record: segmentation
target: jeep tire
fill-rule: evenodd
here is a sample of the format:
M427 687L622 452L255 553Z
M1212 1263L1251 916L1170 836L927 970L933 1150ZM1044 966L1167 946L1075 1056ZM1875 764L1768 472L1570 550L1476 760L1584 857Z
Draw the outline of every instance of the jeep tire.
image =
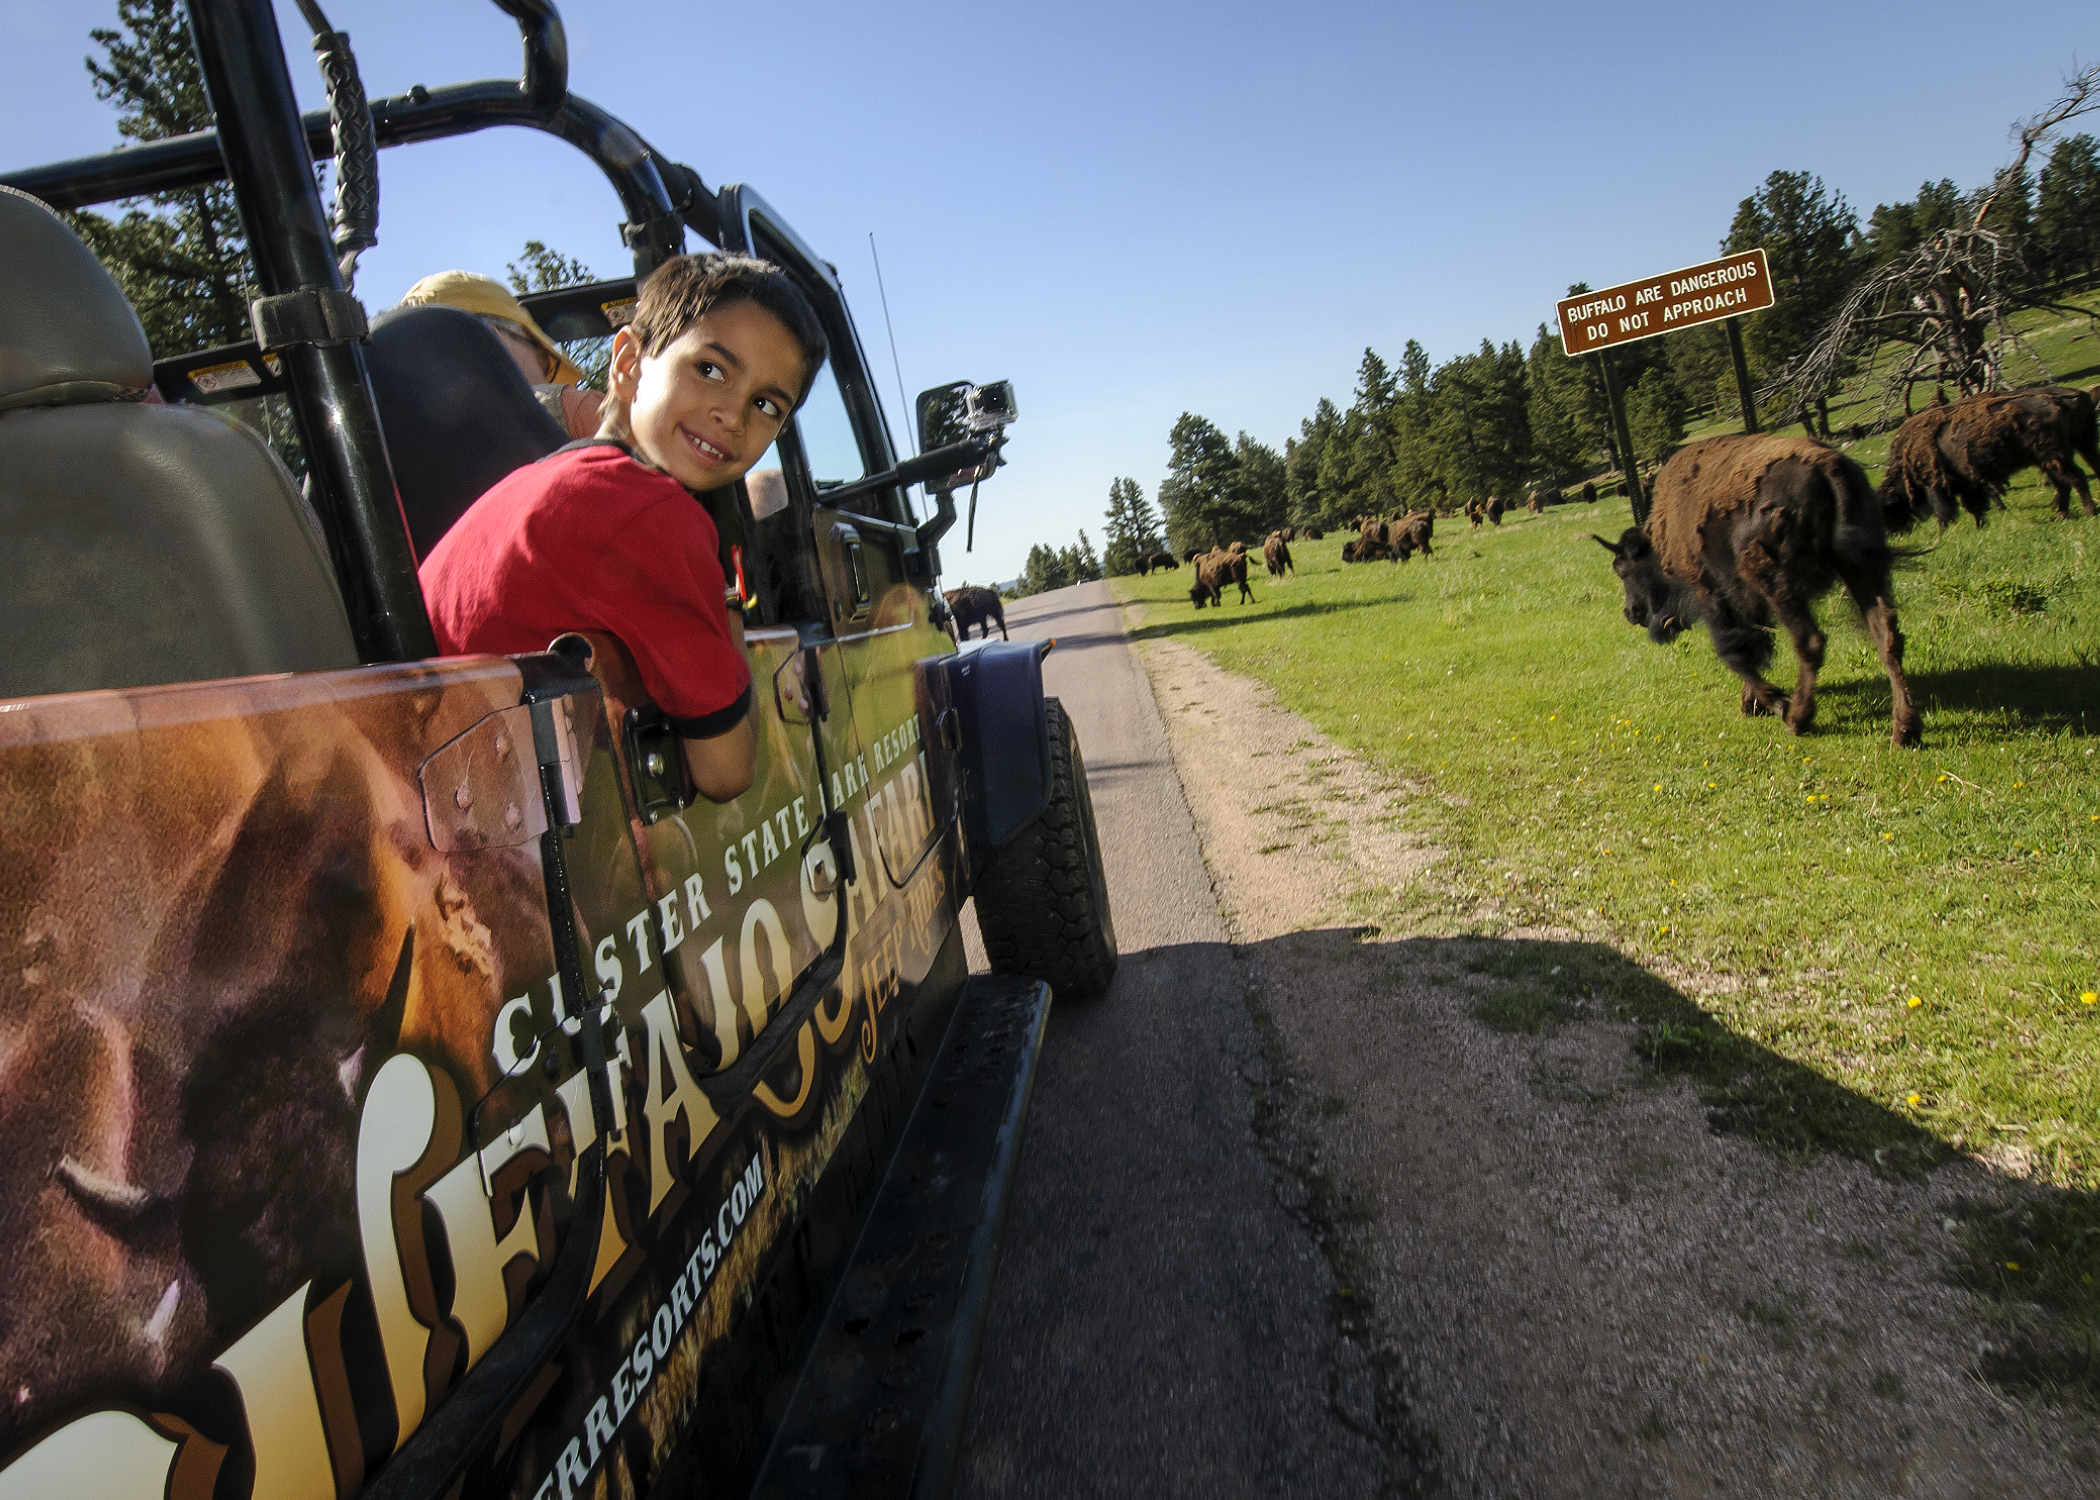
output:
M1058 999L1086 999L1106 991L1116 969L1118 953L1093 810L1078 739L1058 698L1044 699L1050 750L1051 787L1046 809L1005 847L990 850L975 884L974 899L980 932L992 972L1046 979Z

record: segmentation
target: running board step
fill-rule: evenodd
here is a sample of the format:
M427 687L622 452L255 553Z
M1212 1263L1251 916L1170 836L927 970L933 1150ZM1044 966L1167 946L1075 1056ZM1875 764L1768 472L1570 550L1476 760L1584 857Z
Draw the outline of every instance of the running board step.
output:
M980 975L969 980L939 1059L918 1101L754 1489L753 1499L941 1500L951 1490L1051 997L1040 981Z

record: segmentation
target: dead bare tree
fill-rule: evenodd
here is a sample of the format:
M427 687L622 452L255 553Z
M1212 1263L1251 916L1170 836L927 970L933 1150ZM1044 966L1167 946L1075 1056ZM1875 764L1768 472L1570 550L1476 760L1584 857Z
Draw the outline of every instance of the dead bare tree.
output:
M2031 309L2057 310L2100 324L2089 310L2050 300L2032 281L2019 240L1984 224L2006 188L2019 181L2036 147L2067 121L2100 108L2100 64L2067 78L2062 93L2047 109L2013 127L2018 153L1996 176L1969 223L1937 232L1905 257L1864 276L1809 347L1768 380L1759 392L1760 403L1779 401L1789 413L1784 422L1805 418L1807 401L1830 389L1864 357L1870 376L1885 344L1900 346L1882 382L1881 418L1887 419L1900 401L1905 417L1911 415L1913 386L1925 382L1955 385L1963 396L2006 389L2005 361L2010 353L2023 351L2046 381L2054 377L2009 321L2014 312Z

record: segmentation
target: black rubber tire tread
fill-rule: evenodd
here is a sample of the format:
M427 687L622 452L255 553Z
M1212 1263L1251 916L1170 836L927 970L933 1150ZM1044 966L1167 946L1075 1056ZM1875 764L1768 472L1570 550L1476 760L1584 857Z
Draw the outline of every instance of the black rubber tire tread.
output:
M1058 699L1044 699L1051 757L1051 792L1045 811L1003 848L992 850L973 890L979 928L992 972L1045 979L1058 999L1087 999L1106 991L1116 970L1118 953L1090 795L1077 736Z

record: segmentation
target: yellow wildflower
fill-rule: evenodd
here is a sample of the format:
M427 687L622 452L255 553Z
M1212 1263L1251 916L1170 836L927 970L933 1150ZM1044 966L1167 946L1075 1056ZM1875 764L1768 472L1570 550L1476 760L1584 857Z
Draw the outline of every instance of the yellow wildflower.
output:
M1919 1007L1923 1004L1921 996L1913 995L1908 998L1907 1004L1908 1008L1914 1009Z
M2080 997L2082 1004L2093 1005L2100 1002L2100 993L2088 991L2082 993Z

